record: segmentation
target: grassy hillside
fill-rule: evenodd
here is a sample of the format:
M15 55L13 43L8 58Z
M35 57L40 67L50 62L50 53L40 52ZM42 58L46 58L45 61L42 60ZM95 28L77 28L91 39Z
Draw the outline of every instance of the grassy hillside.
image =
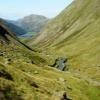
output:
M37 64L31 62L32 58L33 57L33 59L36 58L34 59L38 58L31 55L34 54L29 52L28 51L18 47L14 48L14 46L10 49L9 47L5 45L6 46L1 47L0 45L0 48L2 48L2 52L6 47L7 52L5 52L4 56L0 56L0 94L2 95L0 98L6 100L47 100L59 100L63 93L63 91L66 91L68 95L68 97L73 99L76 100L99 100L99 85L97 85L97 83L91 81L86 78L84 79L81 78L81 76L74 74L69 73L71 72L62 72L55 69L51 68L44 64L45 65L41 65L40 62L42 61L38 59L38 64ZM11 43L9 46L11 47ZM43 64L43 59L42 62ZM11 50L13 49L13 51ZM9 60L10 59L12 60Z
M99 83L95 81L93 81L85 77L83 78L82 76L75 73L72 74L71 72L62 72L54 68L50 68L47 64L47 60L42 56L38 53L33 51L30 49L25 47L25 45L18 40L14 34L14 33L11 32L8 27L4 25L2 20L0 20L0 100L60 100L65 90L69 99L76 100L99 100L100 91L99 90Z
M3 22L4 21L0 20L0 100L61 100L61 96L62 97L64 92L67 92L66 93L70 99L75 100L100 100L100 77L99 48L99 34L100 30L99 26L100 22L99 18L99 0L76 0L57 17L51 21L43 32L36 40L34 44L37 44L32 49L27 46L19 41L17 38ZM54 62L54 60L59 57L64 57L68 58L68 71L63 72L49 66L48 65ZM30 45L34 45L31 42ZM35 51L34 49L36 47Z
M69 68L72 72L76 72L75 71L83 75L89 76L91 78L100 82L100 60L99 62L100 56L100 51L99 53L100 48L99 44L100 44L100 5L100 0L75 0L72 4L63 11L60 15L55 18L47 25L42 33L36 38L34 42L32 41L28 43L31 45L31 46L36 44L36 46L41 47L43 48L41 50L46 52L50 56L51 53L51 59L53 59L59 57L66 57L68 58L68 62ZM46 50L47 48L47 52Z

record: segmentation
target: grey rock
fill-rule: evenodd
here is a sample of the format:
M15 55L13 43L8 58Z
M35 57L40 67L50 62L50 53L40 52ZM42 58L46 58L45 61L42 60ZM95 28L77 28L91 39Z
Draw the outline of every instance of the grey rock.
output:
M67 66L66 66L65 62L66 63L68 59L66 58L60 58L56 59L54 64L50 66L53 67L54 67L62 71L64 71ZM68 69L69 68L67 68L67 69Z

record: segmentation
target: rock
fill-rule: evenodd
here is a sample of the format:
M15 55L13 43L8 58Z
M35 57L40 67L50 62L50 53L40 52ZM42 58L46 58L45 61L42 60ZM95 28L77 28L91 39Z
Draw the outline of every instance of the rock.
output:
M66 92L64 92L63 95L60 100L71 100L73 99L69 99Z
M67 62L67 59L63 58L59 58L59 60L57 62L58 67L57 68L62 71L64 71L66 67L65 63Z
M53 67L54 67L62 71L64 71L66 67L68 69L65 63L66 63L68 59L66 58L60 58L56 59L54 64L50 66Z
M31 61L32 64L35 64L34 61Z
M4 56L4 55L0 53L0 56Z
M60 92L55 92L51 98L53 98L50 100L73 100L68 98L70 97L68 97L66 92L64 91L58 91Z
M11 64L12 60L9 58L10 59L6 59L5 64Z
M5 54L5 52L0 52L0 56L4 56Z
M8 61L10 62L11 60L9 57Z
M30 85L36 88L40 88L39 87L35 82L30 82Z

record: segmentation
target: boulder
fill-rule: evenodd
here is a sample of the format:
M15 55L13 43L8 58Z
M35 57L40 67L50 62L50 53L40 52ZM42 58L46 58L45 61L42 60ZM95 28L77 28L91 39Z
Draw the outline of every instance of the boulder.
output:
M63 95L60 100L71 100L73 99L69 99L66 92L64 92Z

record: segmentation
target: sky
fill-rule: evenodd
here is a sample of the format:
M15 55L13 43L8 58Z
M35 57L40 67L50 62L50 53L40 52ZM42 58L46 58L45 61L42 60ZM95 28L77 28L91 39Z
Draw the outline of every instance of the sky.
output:
M3 18L12 20L16 20L25 16L27 16L31 14L43 15L47 17L52 18L56 16L65 8L74 0L0 0L0 18Z

